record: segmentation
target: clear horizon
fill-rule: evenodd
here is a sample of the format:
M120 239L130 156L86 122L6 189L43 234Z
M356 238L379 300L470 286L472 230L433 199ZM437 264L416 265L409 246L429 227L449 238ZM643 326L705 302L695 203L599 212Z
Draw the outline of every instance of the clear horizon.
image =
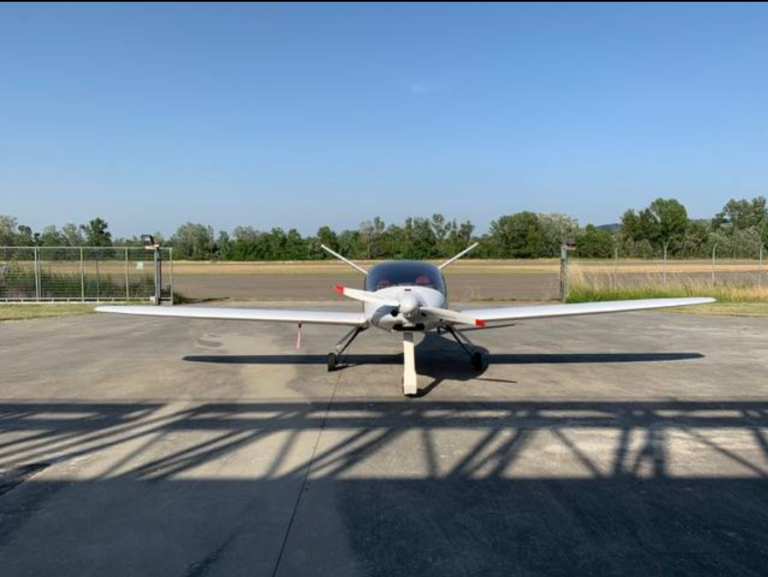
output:
M768 82L763 71L768 51L768 5L687 3L662 5L320 4L218 5L3 4L0 14L0 211L36 228L103 217L118 237L159 230L168 236L184 221L200 222L227 232L242 224L265 230L278 226L311 235L322 225L344 230L379 215L387 224L434 213L473 222L481 233L498 216L523 211L570 214L582 224L614 224L627 208L642 208L659 196L679 199L693 218L710 218L730 199L767 195Z

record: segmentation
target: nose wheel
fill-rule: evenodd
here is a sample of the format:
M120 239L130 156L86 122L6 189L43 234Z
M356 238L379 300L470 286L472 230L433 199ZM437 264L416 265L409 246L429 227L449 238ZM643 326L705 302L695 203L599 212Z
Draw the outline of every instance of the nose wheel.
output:
M327 362L327 369L329 373L335 371L338 365L338 356L335 352L328 353Z
M473 369L478 372L482 371L483 365L483 356L481 352L477 351L471 354L471 361Z

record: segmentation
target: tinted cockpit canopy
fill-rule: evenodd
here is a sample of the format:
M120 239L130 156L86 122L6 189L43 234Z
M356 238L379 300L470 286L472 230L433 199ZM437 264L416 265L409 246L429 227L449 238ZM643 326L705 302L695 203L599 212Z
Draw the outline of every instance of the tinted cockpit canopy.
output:
M445 293L445 288L442 274L438 268L432 264L416 261L395 261L379 264L370 269L366 279L366 290L374 291L394 286L419 286L433 289Z

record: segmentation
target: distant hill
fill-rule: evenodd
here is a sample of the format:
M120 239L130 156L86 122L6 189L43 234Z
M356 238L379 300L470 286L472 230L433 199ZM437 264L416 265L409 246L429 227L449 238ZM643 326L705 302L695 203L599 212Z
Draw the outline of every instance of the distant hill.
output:
M611 232L615 232L620 228L620 224L618 223L615 223L611 224L607 224L596 226L597 229L600 230Z

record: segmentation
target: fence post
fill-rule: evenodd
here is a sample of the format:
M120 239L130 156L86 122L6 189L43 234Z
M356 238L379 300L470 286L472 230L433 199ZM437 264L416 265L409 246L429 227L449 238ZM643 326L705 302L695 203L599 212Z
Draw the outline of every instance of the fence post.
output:
M711 283L711 287L714 288L715 284L715 271L716 255L716 251L719 243L715 243L713 247L712 256L712 262Z
M568 252L565 243L561 246L560 267L560 302L565 303L567 299L568 285Z
M101 303L100 298L100 257L101 255L100 248L96 248L94 252L95 252L96 279L96 301Z
M171 246L169 249L169 271L170 279L169 277L170 283L170 304L173 305L174 303L173 270L173 249Z
M758 289L762 289L763 266L763 258L764 246L762 243L760 246L759 259L758 282Z
M154 257L154 285L155 283L154 292L154 304L158 306L161 304L162 292L161 260L160 255L160 250L159 246L155 245L153 253Z
M35 297L36 302L40 302L41 295L40 284L41 279L40 279L39 256L39 249L37 245L34 248L34 262L35 284Z
M84 263L84 250L81 246L79 250L80 254L80 270L81 292L81 302L85 302L85 286Z
M129 301L130 297L129 282L129 270L128 247L125 247L125 283L126 297L126 301Z
M663 284L666 289L667 283L667 262L668 250L669 242L664 244L663 251Z

